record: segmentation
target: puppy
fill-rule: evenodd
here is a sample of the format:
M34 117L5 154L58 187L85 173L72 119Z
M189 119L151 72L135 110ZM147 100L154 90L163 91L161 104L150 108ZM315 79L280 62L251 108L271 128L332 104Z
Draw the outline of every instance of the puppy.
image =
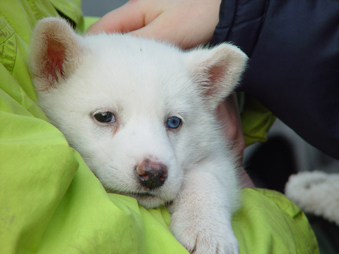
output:
M150 40L121 34L103 34L82 37L76 34L66 22L57 18L46 18L38 23L33 35L30 59L30 71L38 97L38 103L53 124L62 131L71 146L77 150L108 192L118 193L136 198L146 209L167 205L172 215L171 229L176 238L191 252L204 254L213 253L239 253L238 244L231 226L231 217L239 206L239 189L234 158L228 149L226 141L215 115L215 109L234 89L243 71L247 58L237 47L225 43L211 49L200 48L185 52L171 45Z

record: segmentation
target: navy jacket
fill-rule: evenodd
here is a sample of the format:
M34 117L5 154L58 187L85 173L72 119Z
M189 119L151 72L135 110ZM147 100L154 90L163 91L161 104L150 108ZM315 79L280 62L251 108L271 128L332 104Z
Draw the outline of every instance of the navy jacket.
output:
M241 48L250 58L249 67L238 90L245 91L264 105L308 142L332 157L339 159L339 0L333 0L227 0L223 0L220 9L220 20L213 37L212 44L217 44L224 41L230 41Z

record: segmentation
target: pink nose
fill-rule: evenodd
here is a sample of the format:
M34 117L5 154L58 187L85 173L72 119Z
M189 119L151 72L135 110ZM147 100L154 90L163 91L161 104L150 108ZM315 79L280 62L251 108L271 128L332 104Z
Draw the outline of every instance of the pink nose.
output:
M161 163L153 161L149 159L146 159L140 164L135 167L136 173L139 178L141 184L150 189L153 189L162 186L167 178L168 173L167 168L167 166Z

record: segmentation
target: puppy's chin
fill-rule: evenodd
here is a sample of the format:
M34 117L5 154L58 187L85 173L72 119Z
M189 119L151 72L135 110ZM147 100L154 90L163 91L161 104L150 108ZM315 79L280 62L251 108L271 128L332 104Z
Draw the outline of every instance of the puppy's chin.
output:
M159 207L164 205L170 201L168 201L163 199L157 196L147 193L126 193L125 195L132 197L138 200L138 203L147 209L150 209Z

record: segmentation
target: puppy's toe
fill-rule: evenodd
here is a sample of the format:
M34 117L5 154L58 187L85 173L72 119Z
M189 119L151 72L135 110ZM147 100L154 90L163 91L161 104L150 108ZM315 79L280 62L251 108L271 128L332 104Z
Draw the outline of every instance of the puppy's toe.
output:
M221 233L220 229L210 230L198 227L187 226L183 225L176 225L172 225L172 230L175 236L190 253L195 254L239 254L239 249L237 240L234 235L232 230L223 229Z

